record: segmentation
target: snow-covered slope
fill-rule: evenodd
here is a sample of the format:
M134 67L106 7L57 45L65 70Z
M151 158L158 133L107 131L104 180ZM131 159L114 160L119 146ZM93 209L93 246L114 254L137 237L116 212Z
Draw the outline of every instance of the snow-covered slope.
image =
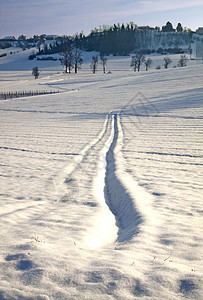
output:
M97 74L91 74L88 58L83 68L77 75L59 73L59 66L53 65L53 69L44 67L39 80L34 80L29 74L31 65L26 65L19 72L12 55L13 70L9 58L2 58L0 91L29 90L60 90L59 94L47 95L0 101L1 130L0 147L0 227L0 299L139 299L200 299L203 292L202 273L202 153L201 133L202 127L202 86L203 64L192 61L184 68L175 68L155 70L155 65L151 71L135 73L129 70L129 58L110 57L106 67L112 74L102 74L100 65ZM19 60L29 63L25 51L19 54ZM160 63L164 57L154 56L156 63ZM177 60L177 56L173 56L173 61Z

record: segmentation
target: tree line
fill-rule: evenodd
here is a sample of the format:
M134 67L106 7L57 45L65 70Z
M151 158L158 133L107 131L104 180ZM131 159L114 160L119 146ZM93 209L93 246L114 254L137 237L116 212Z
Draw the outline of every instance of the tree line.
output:
M183 26L179 22L175 30L170 22L167 22L165 26L162 26L162 31L159 27L151 28L147 25L146 28L139 27L131 21L130 23L125 25L115 24L112 26L101 26L92 30L90 34L86 37L82 32L73 36L64 36L61 42L57 41L53 44L51 43L48 45L40 40L37 44L38 51L37 55L48 54L61 53L66 46L73 47L86 51L95 51L100 53L103 55L115 55L124 56L134 52L142 51L148 54L155 52L164 52L164 50L171 53L182 53L181 45L190 45L192 38L192 32L189 30L183 29ZM157 45L160 45L159 49L155 49Z
M76 48L72 49L67 47L62 54L62 58L60 59L61 63L65 68L65 73L70 73L73 68L76 74L80 68L83 62L81 49L80 50ZM151 58L146 58L144 54L140 52L135 55L131 57L131 61L130 66L133 67L134 72L138 71L139 72L142 65L143 63L145 66L145 70L148 71L148 69L152 66L153 62ZM95 75L99 62L102 64L103 72L104 73L106 73L106 66L108 59L102 54L99 55L93 55L91 61L90 68ZM177 65L179 67L183 67L187 65L188 57L187 59L186 55L181 55ZM167 69L172 62L171 58L168 57L164 57L164 68ZM39 78L40 72L37 66L32 69L32 75L37 79ZM157 65L156 69L161 69L161 65Z
M143 53L139 53L134 56L132 56L131 60L131 64L130 66L134 68L132 69L136 72L137 70L139 73L142 64L146 65L145 66L145 70L147 71L151 66L153 62L151 58L146 58L144 54ZM187 63L188 59L187 59L186 55L181 55L177 65L179 67L183 67L187 65ZM166 70L172 62L172 59L169 57L164 57L164 61L163 65ZM161 66L159 65L155 68L157 69L161 69Z

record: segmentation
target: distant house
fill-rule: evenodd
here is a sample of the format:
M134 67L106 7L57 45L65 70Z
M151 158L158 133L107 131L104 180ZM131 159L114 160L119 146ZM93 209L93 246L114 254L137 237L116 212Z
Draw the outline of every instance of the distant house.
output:
M45 42L46 41L45 36L45 34L41 35L34 35L32 39L35 43L38 42Z
M44 35L44 38L47 40L54 40L58 38L60 36L56 35Z
M148 26L139 26L138 29L141 30L146 30L144 31L151 30L156 30L154 28L147 25Z
M13 36L7 36L2 39L2 40L7 41L14 41L17 39Z
M192 52L192 57L195 59L203 59L203 35L201 32L200 34L194 33L193 35L193 39L191 44ZM198 29L202 28L203 29L202 27L198 28Z
M24 35L20 35L18 38L19 41L24 41L28 39L28 37Z
M203 27L199 27L196 31L196 33L202 35L203 33Z
M34 35L33 38L35 41L40 40L40 36L38 35Z

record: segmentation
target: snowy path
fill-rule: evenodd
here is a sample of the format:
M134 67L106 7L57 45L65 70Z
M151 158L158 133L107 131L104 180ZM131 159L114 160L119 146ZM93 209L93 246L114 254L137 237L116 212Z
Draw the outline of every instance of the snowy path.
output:
M47 195L50 199L69 203L73 202L77 202L78 193L88 186L93 187L89 192L93 200L89 201L83 201L83 204L94 207L99 206L99 211L94 214L92 220L92 225L87 229L88 233L84 240L87 247L95 248L113 243L122 243L130 241L139 231L139 224L143 222L140 212L136 209L135 192L131 195L123 181L122 176L122 165L119 165L119 156L121 156L122 130L119 115L110 112L107 116L103 128L96 138L91 141L80 153L74 160L72 164L69 165L62 171L54 177L49 179L46 186ZM136 186L135 182L132 183Z
M94 225L94 234L87 237L88 244L93 247L97 247L103 245L114 242L125 242L130 240L138 231L138 227L141 222L141 217L135 206L134 200L130 195L126 188L117 174L117 151L120 151L119 146L117 146L119 133L117 123L120 119L117 114L110 114L112 120L111 125L111 132L109 137L100 152L99 158L97 175L94 180L94 192L97 200L102 209L100 213L95 216Z
M110 121L109 115L108 114L104 123L103 128L97 136L84 147L73 161L73 162L66 167L59 173L53 177L49 178L49 180L46 185L47 197L52 198L50 199L55 199L55 201L61 201L59 200L65 201L64 194L61 199L60 197L61 192L63 194L66 189L67 191L67 185L69 190L69 184L73 182L73 177L78 169L80 169L82 165L92 153L94 153L97 146L102 142L106 135L108 130L108 126Z
M113 140L109 149L106 156L107 164L106 168L105 187L105 192L106 202L112 212L115 216L116 220L116 224L118 228L118 233L117 242L124 242L130 240L138 231L138 227L141 221L141 217L136 208L132 198L126 188L117 174L117 156L120 150L117 145L119 133L118 128L119 117L116 113L113 117L114 117L114 135Z

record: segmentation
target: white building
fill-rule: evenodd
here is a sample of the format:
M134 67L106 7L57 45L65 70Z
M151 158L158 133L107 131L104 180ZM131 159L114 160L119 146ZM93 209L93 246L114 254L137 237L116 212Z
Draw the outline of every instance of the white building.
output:
M196 34L193 39L193 42L191 46L192 46L192 57L195 59L203 59L203 36L200 36Z

